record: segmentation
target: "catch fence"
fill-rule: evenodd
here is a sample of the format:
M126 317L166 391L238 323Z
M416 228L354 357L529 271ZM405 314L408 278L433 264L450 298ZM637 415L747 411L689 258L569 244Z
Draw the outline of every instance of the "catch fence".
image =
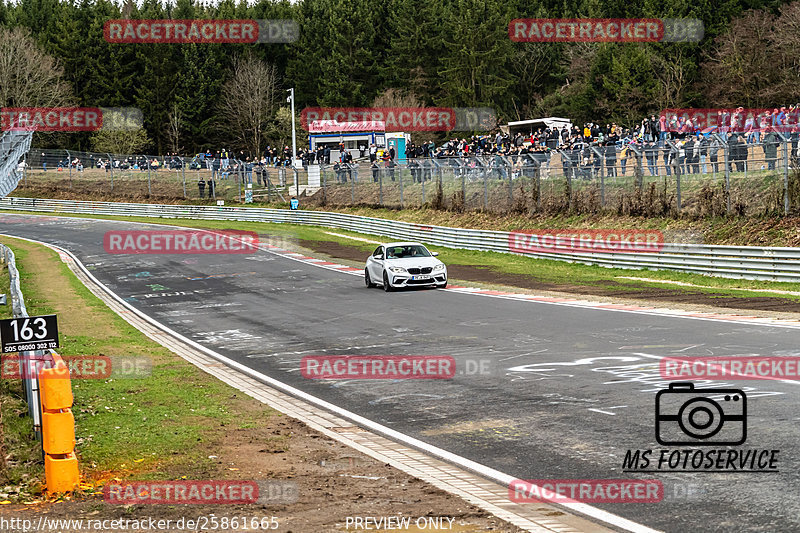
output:
M31 150L26 159L19 195L32 190L50 193L62 191L85 192L90 199L107 194L132 199L224 201L228 203L263 203L286 202L293 195L302 195L302 203L319 206L376 205L401 208L426 205L458 211L476 210L499 213L593 213L605 211L642 216L671 216L682 214L709 216L728 214L751 215L786 213L800 204L800 171L797 134L787 136L777 133L749 142L742 136L711 136L701 140L667 141L662 145L605 146L597 143L507 155L488 154L443 158L397 158L393 160L361 160L350 163L306 164L296 170L286 166L260 165L241 156L225 162L200 156L129 156L58 150Z

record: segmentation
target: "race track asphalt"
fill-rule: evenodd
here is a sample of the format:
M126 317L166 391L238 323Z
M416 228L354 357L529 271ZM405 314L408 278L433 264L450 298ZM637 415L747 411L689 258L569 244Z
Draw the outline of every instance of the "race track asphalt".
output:
M729 450L778 449L778 472L623 473L623 459L628 449L688 449L660 445L655 441L654 416L655 393L666 385L659 377L658 360L665 356L799 356L797 329L600 310L487 297L453 291L419 290L390 293L366 288L361 277L317 267L265 251L244 255L110 255L103 250L103 234L110 230L155 228L142 224L68 218L5 214L0 217L0 233L39 240L71 250L99 280L138 309L180 333L224 355L313 395L421 440L521 479L660 479L667 497L659 503L593 504L605 510L662 531L800 531L798 476L800 383L761 381L715 383L744 389L748 396L747 442L740 446L716 446ZM312 355L448 355L455 358L457 373L451 380L327 381L305 379L299 372L301 357ZM484 372L475 372L483 360Z

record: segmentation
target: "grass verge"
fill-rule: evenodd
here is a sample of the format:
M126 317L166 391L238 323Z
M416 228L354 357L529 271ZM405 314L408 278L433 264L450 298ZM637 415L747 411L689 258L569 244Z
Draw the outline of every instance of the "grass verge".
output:
M783 217L757 216L723 216L699 218L645 217L625 216L612 213L600 214L572 214L554 215L500 214L475 211L461 213L427 208L415 208L397 209L368 206L344 207L327 206L318 209L380 218L435 225L504 231L512 231L532 229L653 229L665 231L665 238L683 242L685 237L691 236L692 240L709 244L752 246L800 246L800 219L796 216Z
M43 466L40 448L34 434L31 420L28 416L28 407L25 400L21 379L0 379L0 503L9 503L13 500L29 498L42 491L41 480L43 473ZM8 294L9 276L5 263L0 267L0 291ZM6 306L0 306L0 319L12 318L13 314L10 297Z
M147 359L151 364L151 374L133 379L74 379L76 434L82 476L87 482L86 489L112 478L165 479L196 474L207 470L212 462L208 458L223 440L229 428L247 422L248 427L259 427L278 413L256 401L242 398L241 393L201 371L146 337L109 309L76 279L55 252L36 244L5 237L1 240L15 251L28 311L31 315L58 314L61 354L65 356L133 356ZM19 417L28 412L21 397L20 380L3 380L3 425L5 454L11 465L2 471L6 484L20 486L16 493L6 495L9 500L23 500L41 494L41 457L32 441L30 419ZM249 416L241 416L245 408Z

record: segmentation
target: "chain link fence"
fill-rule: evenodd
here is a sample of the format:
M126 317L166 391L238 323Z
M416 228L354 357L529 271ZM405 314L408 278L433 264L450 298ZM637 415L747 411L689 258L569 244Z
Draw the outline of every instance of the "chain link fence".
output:
M311 198L319 206L371 204L398 207L428 205L457 211L480 210L492 212L545 213L614 211L621 214L657 216L683 214L700 215L788 213L790 207L800 204L797 136L789 137L776 134L748 144L743 136L712 136L696 139L620 147L588 144L568 148L510 155L485 155L440 159L408 159L402 165L392 161L363 162L321 167L320 188Z
M23 177L19 184L19 193L23 195L28 191L51 193L57 198L59 191L96 197L107 195L132 199L185 200L205 199L209 201L222 200L226 202L265 201L285 201L288 195L298 193L306 171L295 172L289 167L279 167L236 158L206 158L203 153L193 157L174 155L161 156L143 155L130 155L33 148L22 163Z
M104 194L133 199L225 201L229 203L284 202L294 195L300 196L303 205L328 206L378 205L398 208L427 206L458 211L478 210L499 213L590 213L608 211L626 215L660 216L788 213L791 207L800 207L800 172L797 134L772 133L757 140L740 135L703 137L623 146L584 144L543 151L521 151L510 155L486 154L452 158L418 158L310 165L295 170L287 166L264 165L249 160L172 156L123 155L32 149L26 157L19 195L34 191L58 197L60 190L100 199Z

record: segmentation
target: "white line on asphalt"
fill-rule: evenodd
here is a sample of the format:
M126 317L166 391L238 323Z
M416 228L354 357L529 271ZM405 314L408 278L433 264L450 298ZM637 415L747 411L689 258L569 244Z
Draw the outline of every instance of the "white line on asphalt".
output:
M636 355L653 359L662 360L666 358L670 358L672 356L662 356L650 354L642 353L638 353L634 352L633 355ZM770 379L766 378L758 381L775 381L797 385L800 385L800 381L795 380L781 379ZM722 369L721 365L712 364L707 366L709 366L713 368ZM731 379L731 376L724 376L724 375L720 378L726 378Z
M498 359L498 362L501 362L520 357L538 354L541 353L546 352L550 349L545 349L524 353L517 355L511 356L506 358Z
M383 244L379 241L378 241L357 237L350 236L343 234L332 232L326 231L322 232L329 235L360 241L375 244Z
M356 424L434 456L462 467L509 487L517 478L412 437L333 404L254 370L238 362L224 356L178 333L134 307L107 287L94 276L72 252L66 249L37 240L10 235L5 236L44 245L61 253L68 255L90 280L121 305L150 324L215 359L257 380L351 421ZM661 533L656 530L584 503L582 502L557 504L576 513L633 533ZM541 492L543 488L531 484Z
M610 412L595 408L589 408L588 410L605 414L616 416L616 413ZM626 405L623 405L619 406L614 406L606 408L607 409L611 409L624 408L629 407Z
M687 347L676 351L679 352L684 352L697 347L702 345L700 344L695 345L689 346Z

